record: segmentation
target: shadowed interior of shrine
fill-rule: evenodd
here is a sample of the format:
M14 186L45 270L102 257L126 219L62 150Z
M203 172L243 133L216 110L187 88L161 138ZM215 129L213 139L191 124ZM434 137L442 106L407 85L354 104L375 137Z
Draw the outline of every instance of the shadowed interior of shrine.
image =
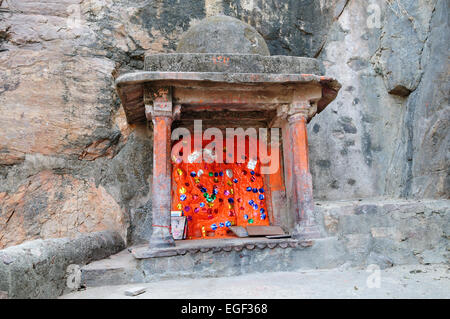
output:
M268 211L266 203L267 193L265 192L264 177L261 173L261 162L257 154L258 139L243 138L244 145L239 146L238 137L229 140L223 139L203 140L202 149L194 150L194 138L187 141L180 141L172 148L179 153L172 155L173 162L172 179L173 183L172 194L172 209L182 212L187 218L187 238L227 237L232 235L228 228L234 226L269 225ZM186 150L190 153L183 162L183 154ZM190 144L191 153L185 148ZM255 146L251 152L249 143Z

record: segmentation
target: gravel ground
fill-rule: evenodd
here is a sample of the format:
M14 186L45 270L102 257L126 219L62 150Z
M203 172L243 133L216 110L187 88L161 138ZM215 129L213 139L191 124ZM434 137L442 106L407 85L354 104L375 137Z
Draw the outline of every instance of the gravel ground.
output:
M304 270L293 272L283 272L261 273L232 277L170 280L141 284L95 287L68 294L60 297L66 299L116 298L147 299L155 298L184 299L210 298L227 299L235 298L240 299L262 298L260 299L320 298L450 298L450 266L441 264L435 265L412 265L398 266L383 270L371 269L357 269L345 267L326 270ZM146 293L133 297L125 296L125 290L134 287L146 287Z

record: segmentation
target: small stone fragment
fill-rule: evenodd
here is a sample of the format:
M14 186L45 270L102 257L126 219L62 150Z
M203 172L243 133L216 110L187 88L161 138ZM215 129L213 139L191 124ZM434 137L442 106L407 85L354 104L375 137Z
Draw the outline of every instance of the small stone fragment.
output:
M135 288L131 288L125 291L125 295L128 296L136 296L142 294L146 292L146 288L144 287L137 287Z

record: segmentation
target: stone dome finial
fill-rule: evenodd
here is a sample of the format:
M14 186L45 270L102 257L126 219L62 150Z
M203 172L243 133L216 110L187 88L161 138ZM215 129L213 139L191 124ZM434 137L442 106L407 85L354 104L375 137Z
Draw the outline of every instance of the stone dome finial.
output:
M223 15L209 17L202 20L193 26L184 34L179 42L177 49L177 53L207 53L230 54L257 54L266 56L270 55L266 42L260 34L251 26L235 18Z

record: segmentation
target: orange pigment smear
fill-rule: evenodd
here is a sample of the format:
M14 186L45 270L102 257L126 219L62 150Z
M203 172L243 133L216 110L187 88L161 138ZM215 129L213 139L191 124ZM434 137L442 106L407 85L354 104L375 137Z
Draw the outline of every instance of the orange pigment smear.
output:
M188 154L182 154L185 150L179 145L178 161L172 157L173 163L172 179L173 183L172 192L172 210L183 211L183 215L187 217L188 222L187 239L234 237L228 226L269 225L269 219L266 204L267 200L263 177L260 173L260 161L257 156L254 169L249 168L249 144L258 142L246 136L245 158L237 160L237 139L234 143L234 161L230 163L209 163L204 159L199 163L190 163L186 160ZM232 145L223 139L223 158L231 158L231 154L226 145ZM212 141L203 141L203 148ZM194 151L194 144L191 140L191 150ZM251 191L246 190L251 186ZM183 142L179 141L175 145Z

